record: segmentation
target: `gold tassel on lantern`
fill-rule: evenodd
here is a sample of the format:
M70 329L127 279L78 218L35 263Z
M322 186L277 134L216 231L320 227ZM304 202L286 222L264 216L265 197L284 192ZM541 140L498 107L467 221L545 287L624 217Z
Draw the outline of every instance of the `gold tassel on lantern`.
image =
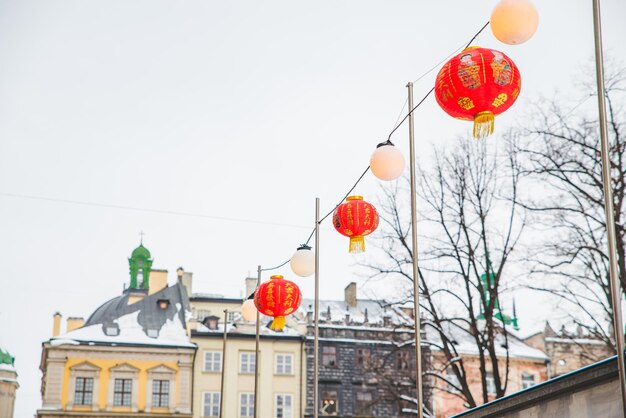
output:
M361 253L365 251L365 244L364 237L362 236L352 236L354 237L350 237L349 248L349 253Z
M474 121L473 134L474 138L481 139L485 138L492 134L494 130L494 114L489 111L478 112L474 117Z
M275 331L280 331L285 327L286 321L285 317L283 316L278 316L276 317L275 317L270 325L270 329L274 330Z

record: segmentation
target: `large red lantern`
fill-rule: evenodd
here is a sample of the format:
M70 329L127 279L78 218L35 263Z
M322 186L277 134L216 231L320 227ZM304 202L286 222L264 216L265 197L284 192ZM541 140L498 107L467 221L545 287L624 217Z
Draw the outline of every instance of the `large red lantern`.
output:
M442 109L451 116L458 119L474 121L473 134L475 138L484 138L493 133L494 123L494 117L511 107L519 95L521 87L521 79L518 69L511 59L501 52L487 48L471 47L466 49L458 55L447 62L439 72L436 80L435 91L436 100Z
M379 216L374 206L367 202L360 196L350 196L341 204L337 207L333 215L333 224L336 230L343 235L350 238L349 253L359 253L365 251L365 246L364 237L374 231L377 227L379 223Z
M283 275L274 275L267 281L261 284L254 293L254 303L259 312L268 316L274 317L270 328L278 331L283 329L285 325L285 316L291 314L297 310L300 305L302 297L299 287L294 283L288 280L283 279Z

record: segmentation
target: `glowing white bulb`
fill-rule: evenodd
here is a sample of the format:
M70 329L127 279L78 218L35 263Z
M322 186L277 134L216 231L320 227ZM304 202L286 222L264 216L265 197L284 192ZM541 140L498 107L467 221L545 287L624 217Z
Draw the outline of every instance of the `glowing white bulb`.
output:
M390 144L380 146L374 151L370 159L370 169L375 176L381 180L388 181L394 180L401 176L403 172L405 164L405 160L403 154L394 146Z
M257 313L257 309L254 303L254 300L250 299L246 299L248 300L245 300L242 306L242 315L245 320L251 322L256 322Z
M515 45L523 43L530 39L537 30L539 18L538 13L534 5L528 0L501 0L493 10L490 21L492 32L497 39L506 44Z
M306 277L310 276L315 273L315 255L311 248L307 246L301 246L293 255L290 261L290 266L293 272L297 275L301 277Z

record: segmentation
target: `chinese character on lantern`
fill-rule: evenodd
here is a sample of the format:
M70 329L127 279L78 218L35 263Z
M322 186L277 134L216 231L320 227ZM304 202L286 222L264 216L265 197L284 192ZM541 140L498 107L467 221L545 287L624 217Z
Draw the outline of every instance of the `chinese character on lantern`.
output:
M278 331L283 329L285 325L285 316L289 315L296 311L300 305L302 297L299 287L294 283L288 280L283 279L283 275L274 275L267 281L261 284L257 289L254 295L254 303L259 312L265 315L274 317L270 328Z
M471 47L465 50L447 62L439 72L436 80L435 89L436 100L442 109L451 116L458 119L474 121L473 136L477 138L485 138L493 133L495 116L505 111L513 105L519 95L521 87L521 78L517 67L512 60L501 52L487 48Z
M336 230L341 234L350 238L349 253L359 253L365 251L365 247L364 236L368 235L376 229L379 223L379 216L374 206L367 202L360 196L349 196L346 201L338 206L333 215L333 224Z

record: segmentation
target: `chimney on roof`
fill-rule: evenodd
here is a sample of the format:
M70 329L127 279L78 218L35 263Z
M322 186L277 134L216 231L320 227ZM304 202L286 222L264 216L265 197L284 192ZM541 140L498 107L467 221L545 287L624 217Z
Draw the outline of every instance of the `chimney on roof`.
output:
M357 307L357 286L355 282L351 282L345 289L344 293L345 297L345 301L348 306L355 308Z
M258 278L248 277L245 279L245 290L244 299L247 299L250 295L254 293L257 287L257 284Z
M156 293L166 288L168 284L167 279L168 271L166 270L152 269L149 275L149 279L148 294L151 295Z
M54 313L53 318L53 337L56 337L60 335L61 324L61 320L62 316L59 311Z
M67 320L66 331L69 332L82 327L83 326L85 322L84 318L80 317L68 317Z
M186 290L188 297L192 297L192 293L193 273L191 272L183 272L182 278L181 282L184 287Z

